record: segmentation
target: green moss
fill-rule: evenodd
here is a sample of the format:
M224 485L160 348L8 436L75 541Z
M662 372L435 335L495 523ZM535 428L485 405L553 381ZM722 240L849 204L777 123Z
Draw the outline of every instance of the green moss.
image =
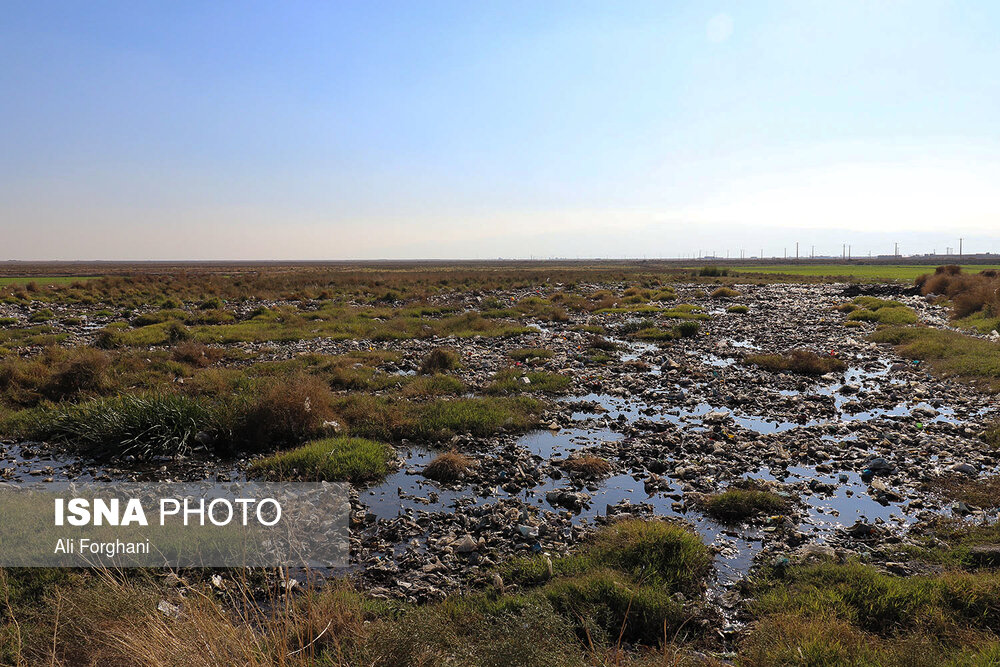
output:
M737 314L745 314L749 312L748 306L739 305L735 305L727 307L727 312Z
M303 481L348 481L354 483L361 483L379 480L387 474L392 454L391 449L385 444L362 438L336 437L314 441L294 449L252 462L248 470L249 475L284 481L292 480Z

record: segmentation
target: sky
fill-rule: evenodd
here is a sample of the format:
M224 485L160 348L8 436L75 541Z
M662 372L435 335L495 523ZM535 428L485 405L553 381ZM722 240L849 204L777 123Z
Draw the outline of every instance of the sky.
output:
M298 259L603 257L774 256L814 247L817 254L865 254L943 252L963 239L966 253L1000 250L1000 2L864 1L646 2L499 2L55 2L10 0L0 12L0 259Z

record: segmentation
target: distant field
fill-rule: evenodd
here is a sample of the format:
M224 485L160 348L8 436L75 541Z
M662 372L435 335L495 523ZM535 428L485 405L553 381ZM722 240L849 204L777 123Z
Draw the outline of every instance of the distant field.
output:
M16 276L12 277L0 277L0 286L5 286L15 284L26 284L30 282L34 282L40 285L64 285L79 281L84 281L96 279L98 276Z
M785 265L739 266L732 267L734 271L750 273L766 273L811 276L843 276L861 279L872 279L912 281L920 275L934 271L934 267L925 265L826 264L822 265ZM1000 269L1000 265L963 265L963 270L970 273L976 273L985 269Z

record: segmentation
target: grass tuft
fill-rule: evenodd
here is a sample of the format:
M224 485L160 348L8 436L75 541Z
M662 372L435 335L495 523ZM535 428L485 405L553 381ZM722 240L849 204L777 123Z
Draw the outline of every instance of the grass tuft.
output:
M745 357L744 362L773 372L788 372L806 375L822 375L827 373L844 371L847 367L845 363L833 356L827 355L819 355L814 352L802 349L797 349L785 354L753 354Z
M248 475L283 481L345 481L358 484L380 480L387 474L392 455L391 448L383 443L361 438L349 437L335 437L313 441L291 450L281 452L253 462L248 469Z
M441 482L453 482L461 479L467 475L475 465L476 461L470 457L455 451L441 453L425 466L421 474L425 477Z

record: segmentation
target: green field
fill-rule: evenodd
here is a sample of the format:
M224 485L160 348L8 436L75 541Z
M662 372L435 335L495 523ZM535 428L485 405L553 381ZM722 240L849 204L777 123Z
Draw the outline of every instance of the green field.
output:
M24 285L33 282L39 285L47 286L52 285L67 285L79 281L86 281L95 279L101 276L15 276L11 277L0 277L0 286L17 285Z
M920 275L934 271L935 266L923 265L889 265L867 264L808 264L806 265L767 265L759 266L749 265L731 267L735 271L741 273L761 273L812 276L840 276L866 280L892 280L911 281ZM963 272L976 273L985 269L1000 269L1000 265L962 265Z

